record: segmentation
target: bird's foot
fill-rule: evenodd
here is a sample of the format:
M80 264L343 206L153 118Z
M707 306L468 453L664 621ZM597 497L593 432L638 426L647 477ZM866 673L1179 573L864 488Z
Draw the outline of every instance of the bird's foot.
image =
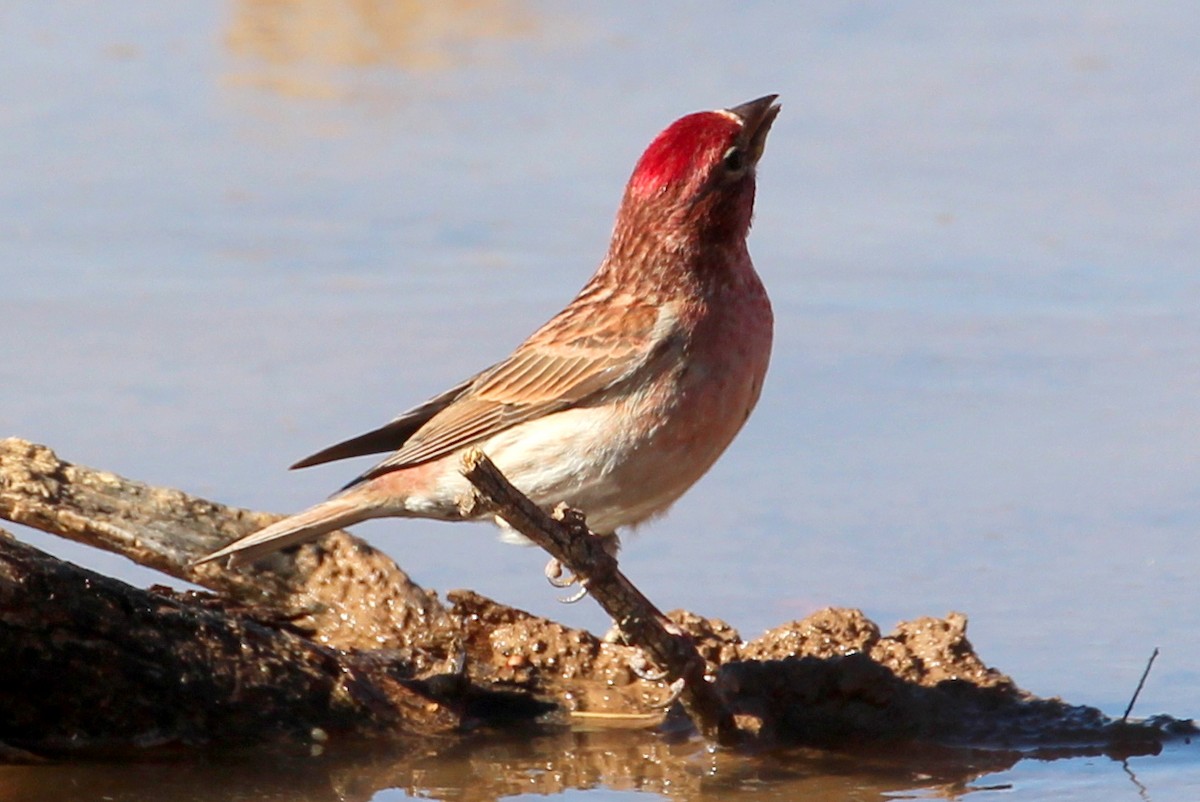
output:
M630 669L638 678L648 682L661 682L667 679L670 673L665 670L656 669L652 667L644 652L639 648L630 659L629 663Z
M546 565L544 572L548 582L556 588L564 589L576 584L580 586L574 594L558 599L562 603L567 604L576 603L586 596L588 591L585 583L576 575L565 572L561 563L555 558L551 558Z
M548 582L553 586L560 589L569 587L579 581L577 577L573 574L568 574L564 569L560 561L555 558L551 558L547 563L545 567L544 572Z
M682 694L686 686L685 680L681 677L672 682L668 687L668 692L665 697L650 704L654 708L667 709L676 703Z

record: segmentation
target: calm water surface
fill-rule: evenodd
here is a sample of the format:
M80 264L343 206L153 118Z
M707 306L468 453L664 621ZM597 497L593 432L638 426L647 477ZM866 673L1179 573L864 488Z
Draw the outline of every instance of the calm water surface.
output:
M624 568L660 604L727 618L747 636L828 605L860 606L886 629L900 619L963 610L980 654L1031 690L1121 714L1152 647L1163 648L1136 713L1200 714L1200 607L1194 600L1200 549L1200 53L1194 44L1200 13L1191 3L796 4L451 2L377 5L315 0L237 3L13 3L0 10L0 333L0 431L52 445L65 458L243 506L288 512L324 497L358 469L350 464L286 473L294 458L375 425L501 357L575 293L601 257L625 178L651 136L680 114L780 92L784 108L763 162L752 252L777 306L777 347L760 407L727 457L668 515L627 540ZM974 799L1193 799L1200 795L1200 753L1182 745L1157 758L1016 763L951 777L899 759L876 773L808 757L749 769L683 759L685 786L623 781L619 761L532 792L615 800L637 793L759 793L853 800L963 793ZM539 553L498 543L487 528L390 521L359 527L428 587L468 587L574 625L604 627L598 608L559 606L541 578ZM240 769L188 767L189 783L162 786L178 769L88 767L4 770L0 780L30 800L69 780L89 798L259 799L288 790L249 764ZM466 797L472 774L447 758L416 769L401 761L342 798ZM20 536L70 559L142 584L158 578L117 558L20 530ZM499 763L536 778L553 775L557 743L544 754ZM308 768L331 786L340 769L319 761Z

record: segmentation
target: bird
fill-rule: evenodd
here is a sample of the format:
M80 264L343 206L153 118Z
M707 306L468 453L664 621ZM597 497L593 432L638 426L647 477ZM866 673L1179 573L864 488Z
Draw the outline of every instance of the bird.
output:
M459 466L466 450L479 447L518 489L546 510L563 503L584 513L591 531L608 537L662 514L709 470L743 426L758 401L771 354L774 313L746 246L754 209L757 166L779 108L774 93L736 106L684 115L657 135L638 160L621 199L608 250L595 273L568 305L524 341L508 357L373 430L331 446L293 464L296 469L358 456L393 452L324 501L248 535L198 560L197 564L226 559L231 568L365 520L386 517L464 520L460 502L470 487Z

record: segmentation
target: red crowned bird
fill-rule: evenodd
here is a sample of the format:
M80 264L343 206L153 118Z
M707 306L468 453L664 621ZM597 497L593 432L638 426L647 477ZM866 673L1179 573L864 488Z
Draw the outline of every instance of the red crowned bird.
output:
M740 430L759 398L771 351L773 318L768 297L747 250L756 188L755 171L779 108L772 94L729 109L692 113L674 122L654 139L635 166L621 202L607 255L577 297L501 361L377 429L322 450L292 466L298 468L361 455L393 452L329 499L249 535L201 559L201 563L230 556L232 566L368 519L388 516L461 520L459 501L470 488L459 465L464 450L479 446L520 490L545 509L563 502L584 512L591 530L608 535L663 513L710 468Z

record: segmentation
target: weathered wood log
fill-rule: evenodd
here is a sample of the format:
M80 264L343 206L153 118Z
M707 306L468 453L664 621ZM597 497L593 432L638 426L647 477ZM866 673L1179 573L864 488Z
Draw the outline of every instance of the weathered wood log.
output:
M458 645L421 639L432 630L449 631L444 608L435 595L420 588L392 560L357 538L337 532L319 546L275 554L239 571L227 571L216 565L192 566L191 561L281 517L222 505L172 489L155 487L60 460L49 448L14 438L0 440L0 517L124 556L140 564L208 588L245 605L268 607L316 633L320 643L338 648L383 648L411 652L413 659L436 662L452 656Z
M331 682L366 665L386 665L382 697L391 691L389 678L398 677L429 692L459 718L432 715L392 719L393 734L428 731L424 717L468 727L480 721L520 722L553 709L552 701L563 701L562 714L624 717L653 724L663 718L655 704L667 694L661 683L640 681L627 670L630 650L463 593L454 611L411 581L387 556L345 532L230 572L212 564L194 568L192 560L275 519L271 515L236 509L62 461L47 448L16 439L0 440L0 517L118 553L167 573L219 591L220 600L165 593L181 610L195 606L207 626L227 616L230 632L248 623L283 630L285 637L278 645L280 663L287 661L292 640L301 633L325 659ZM113 609L84 582L68 582L51 557L20 562L10 587L12 608L36 612L40 597L30 589L61 584L55 599L91 611L82 619L102 624ZM67 647L59 655L38 651L39 663L66 680L81 672ZM0 620L17 651L21 637L38 646L40 637L29 619ZM155 596L121 584L125 600L115 608L166 610ZM121 628L72 632L72 640L110 642L108 648L121 653L131 642L112 638ZM165 620L166 645L195 652L194 637ZM208 742L234 741L259 730L214 727L207 735ZM245 667L225 663L224 652L207 651L212 673L236 675ZM138 711L130 708L126 743L143 742ZM197 729L180 727L173 734L164 728L158 739L197 741ZM88 737L82 729L74 742L81 749L115 742L110 738ZM289 733L305 729L305 702L298 701L296 722L286 728ZM512 645L528 648L540 639L542 652L523 659ZM384 729L368 718L352 733L369 734ZM161 689L149 681L143 689L146 701L162 696ZM0 692L0 721L6 718L6 703L19 701ZM77 682L42 691L68 694ZM506 621L491 627L499 610ZM0 542L0 552L20 544ZM588 672L572 670L571 666L588 665ZM340 711L332 708L327 718L337 719ZM113 707L116 722L124 713Z
M0 742L41 755L153 744L221 745L342 735L404 737L539 720L553 727L579 721L653 726L664 719L658 704L671 696L666 683L646 680L632 668L637 651L464 592L451 593L449 607L410 581L384 554L343 533L231 573L216 566L191 569L191 560L273 519L64 462L43 446L0 440L0 516L111 550L217 591L219 595L136 589L46 556L5 536L0 546ZM672 626L687 633L705 662L704 673L739 730L758 745L791 744L834 746L899 740L973 747L1148 753L1176 734L1196 734L1195 726L1168 718L1122 724L1093 709L1033 697L978 659L965 636L965 618L920 619L887 636L855 610L827 610L746 643L727 625L687 613L668 614ZM583 563L594 596L607 570Z
M323 740L327 733L365 735L451 732L462 724L461 714L392 674L389 665L323 646L277 622L261 622L241 614L134 587L56 559L21 543L0 529L0 687L0 742L44 754L113 752L132 747Z

